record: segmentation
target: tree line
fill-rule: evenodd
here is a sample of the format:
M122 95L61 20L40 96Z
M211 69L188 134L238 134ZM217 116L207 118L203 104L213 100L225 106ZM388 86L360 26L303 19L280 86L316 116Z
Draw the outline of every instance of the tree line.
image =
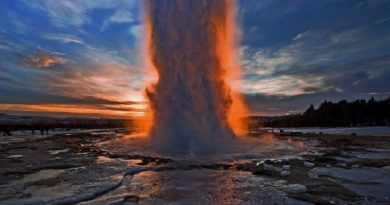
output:
M14 121L6 121L0 122L0 132L3 136L12 135L12 132L24 130L25 131L31 131L31 134L48 134L49 130L62 129L66 130L79 129L92 129L115 128L126 128L134 126L132 120L118 119L90 119L86 118L72 119L58 119L56 120L49 118L46 119L38 120L32 122Z
M294 115L266 122L263 122L263 126L272 127L339 127L362 126L390 126L390 97L383 100L375 100L373 97L367 101L368 100L361 99L351 102L347 102L347 100L343 100L336 103L326 100L316 109L312 104L303 114Z

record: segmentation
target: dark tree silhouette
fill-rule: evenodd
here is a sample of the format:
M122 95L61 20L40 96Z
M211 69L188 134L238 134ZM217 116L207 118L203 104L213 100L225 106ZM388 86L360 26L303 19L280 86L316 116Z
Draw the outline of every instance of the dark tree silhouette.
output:
M58 129L64 129L68 130L75 129L91 129L114 128L133 128L133 121L129 119L122 119L88 118L44 118L44 117L39 120L36 120L32 122L28 121L19 121L21 120L13 121L6 121L0 122L0 134L5 135L11 135L13 131L24 130L30 130L32 135L38 133L42 135L44 134L48 134L49 130Z
M317 109L312 105L303 113L299 115L289 116L279 119L277 119L264 123L265 126L276 127L334 127L357 126L390 126L390 97L384 100L376 101L373 97L367 101L363 99L357 100L353 102L348 102L344 100L335 103L325 100Z

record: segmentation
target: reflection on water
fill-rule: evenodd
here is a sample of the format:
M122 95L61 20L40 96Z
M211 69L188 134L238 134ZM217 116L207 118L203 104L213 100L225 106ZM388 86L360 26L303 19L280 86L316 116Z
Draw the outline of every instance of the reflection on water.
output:
M255 204L268 204L270 200L276 202L282 202L286 200L284 194L280 189L280 181L273 181L263 178L254 176L246 172L211 170L194 170L184 171L177 170L173 171L155 172L149 171L135 175L129 188L129 193L140 196L142 200L139 202L142 204L240 204L244 203Z
M240 138L237 142L237 149L230 152L195 155L191 155L188 153L170 153L154 152L147 139L138 137L120 136L116 139L112 141L99 144L100 148L114 153L123 154L141 154L147 156L153 156L164 157L174 159L174 162L168 165L175 168L168 171L143 171L131 177L130 182L125 184L120 188L102 198L96 199L105 202L119 200L126 196L135 196L139 197L139 204L269 204L270 200L274 204L294 204L295 202L291 199L287 198L282 190L283 181L278 181L253 175L251 172L246 172L235 170L199 169L181 169L178 167L190 167L191 165L220 163L233 165L237 163L243 163L254 160L259 161L269 159L281 159L294 157L306 151L310 145L295 139L281 140L277 138L272 134L265 134L255 138L251 137ZM127 166L137 166L137 162L127 163ZM95 199L91 204L97 202Z

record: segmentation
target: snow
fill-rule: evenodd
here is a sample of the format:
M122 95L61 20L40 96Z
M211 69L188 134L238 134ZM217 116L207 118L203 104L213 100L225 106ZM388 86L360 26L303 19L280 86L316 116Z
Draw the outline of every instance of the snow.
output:
M331 168L332 176L339 179L348 180L342 185L360 195L367 197L368 199L372 199L383 202L390 203L390 199L388 195L388 190L390 190L390 173L388 169L382 168L354 168L350 169L338 168Z
M304 166L307 167L313 167L316 165L314 163L306 161L304 161Z
M49 154L54 155L67 152L69 151L69 148L65 149L55 150L51 150L50 149Z
M346 127L328 128L312 127L314 128L308 127L286 128L273 128L274 132L278 132L282 130L285 132L292 132L313 133L320 133L329 134L346 135L350 135L354 133L358 136L390 136L390 126L378 126L374 127Z

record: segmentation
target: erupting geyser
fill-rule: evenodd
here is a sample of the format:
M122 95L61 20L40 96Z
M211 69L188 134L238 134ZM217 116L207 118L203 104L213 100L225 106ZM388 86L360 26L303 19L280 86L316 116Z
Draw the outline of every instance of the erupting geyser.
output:
M239 74L237 59L238 54L235 50L235 33L234 22L235 6L233 0L145 0L145 6L146 16L145 20L147 39L147 53L149 64L157 73L158 79L146 89L153 118L149 134L158 149L171 151L206 153L229 149L234 146L236 137L243 131L245 126L240 119L246 115L246 109L240 96L232 91L229 85L230 81L236 79Z

